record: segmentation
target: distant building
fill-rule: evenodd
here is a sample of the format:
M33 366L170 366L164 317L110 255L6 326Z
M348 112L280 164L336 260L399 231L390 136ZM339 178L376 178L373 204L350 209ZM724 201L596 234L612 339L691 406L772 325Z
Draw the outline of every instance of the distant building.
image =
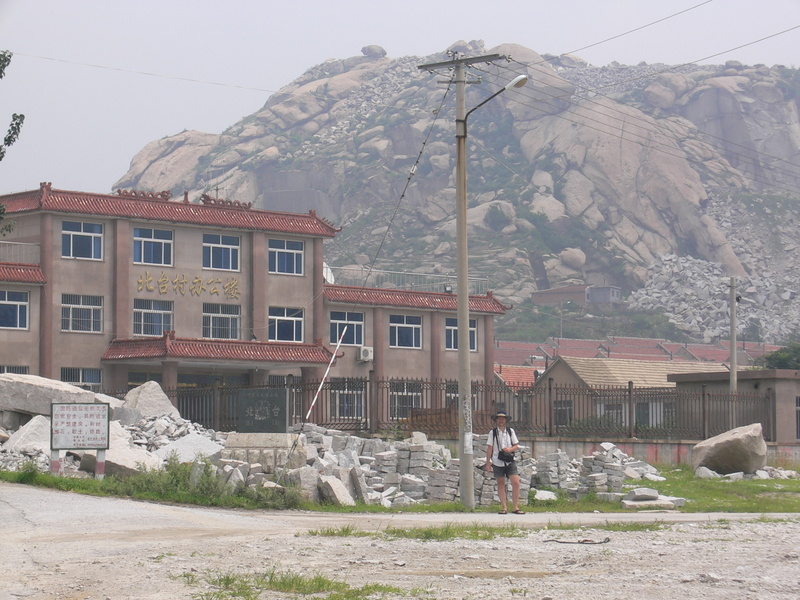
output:
M622 302L621 293L621 288L614 286L603 286L583 284L577 284L536 291L531 294L532 301L535 305L550 306L558 306L566 302L571 302L580 306L594 305L601 306L613 306Z

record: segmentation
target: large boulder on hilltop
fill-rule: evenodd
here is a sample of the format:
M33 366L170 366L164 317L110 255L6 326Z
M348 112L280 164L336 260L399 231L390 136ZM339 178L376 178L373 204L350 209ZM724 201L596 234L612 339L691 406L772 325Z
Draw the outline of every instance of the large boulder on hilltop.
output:
M766 466L766 456L767 446L762 433L762 427L760 423L739 427L708 439L696 444L692 450L692 466L695 471L700 467L705 467L715 472L722 474L741 472L752 474Z
M123 408L128 409L137 409L143 418L162 416L181 417L177 408L173 406L171 402L158 383L154 381L149 381L133 389L128 392L125 397Z

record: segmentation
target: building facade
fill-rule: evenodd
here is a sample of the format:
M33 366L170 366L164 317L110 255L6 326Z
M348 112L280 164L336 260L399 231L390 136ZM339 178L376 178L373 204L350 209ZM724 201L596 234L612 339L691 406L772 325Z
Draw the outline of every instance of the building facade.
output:
M341 338L330 375L339 378L405 378L455 380L457 376L456 298L454 294L343 286L325 281L323 242L336 236L337 228L315 215L257 210L237 202L202 196L197 202L156 194L121 190L111 195L59 190L44 182L39 189L0 197L14 228L0 243L0 371L34 374L100 390L123 390L152 379L167 389L218 382L234 385L267 383L270 376L321 379ZM479 381L492 381L494 317L507 309L490 294L470 297L470 345L473 378Z

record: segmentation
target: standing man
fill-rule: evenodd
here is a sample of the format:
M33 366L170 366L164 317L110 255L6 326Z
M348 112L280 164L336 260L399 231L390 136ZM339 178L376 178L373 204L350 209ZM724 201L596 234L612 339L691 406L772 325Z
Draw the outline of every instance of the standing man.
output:
M498 426L489 432L487 446L486 471L492 470L498 486L498 494L501 506L500 514L507 514L506 479L510 479L512 491L513 514L525 514L519 507L520 485L520 479L514 453L518 448L519 441L513 429L506 427L507 422L511 420L510 416L504 411L499 411L491 417Z

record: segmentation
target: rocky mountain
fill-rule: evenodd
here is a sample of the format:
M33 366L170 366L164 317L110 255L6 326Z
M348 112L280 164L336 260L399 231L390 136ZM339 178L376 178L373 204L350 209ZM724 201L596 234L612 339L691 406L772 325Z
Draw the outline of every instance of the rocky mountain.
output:
M780 66L745 66L733 61L721 66L618 65L592 66L573 56L552 57L512 44L487 49L477 41L456 43L448 50L473 55L497 53L509 58L470 68L467 107L475 106L520 73L530 77L527 86L503 93L470 116L468 144L468 210L471 277L481 278L504 302L519 305L531 291L576 282L620 285L644 309L661 310L685 288L672 289L660 303L648 301L656 273L664 273L664 257L686 257L684 273L669 266L670 282L691 287L698 263L739 279L756 306L741 327L757 327L771 341L800 328L800 308L793 305L799 281L790 268L795 206L800 190L800 126L797 100L800 84L798 71ZM269 98L263 108L218 134L187 131L149 143L132 159L130 170L113 187L153 191L170 190L177 197L207 193L273 210L306 211L312 208L344 229L325 249L329 264L362 274L369 265L388 271L455 274L455 161L454 88L445 69L433 73L418 69L421 64L450 60L450 54L390 59L379 46L367 46L360 56L318 64ZM687 309L670 313L685 330L701 338L725 329L717 309L690 302ZM764 209L779 202L784 241L773 241L775 216ZM781 328L773 325L774 314L755 310L768 299L781 307ZM727 285L712 281L713 293L727 294Z

